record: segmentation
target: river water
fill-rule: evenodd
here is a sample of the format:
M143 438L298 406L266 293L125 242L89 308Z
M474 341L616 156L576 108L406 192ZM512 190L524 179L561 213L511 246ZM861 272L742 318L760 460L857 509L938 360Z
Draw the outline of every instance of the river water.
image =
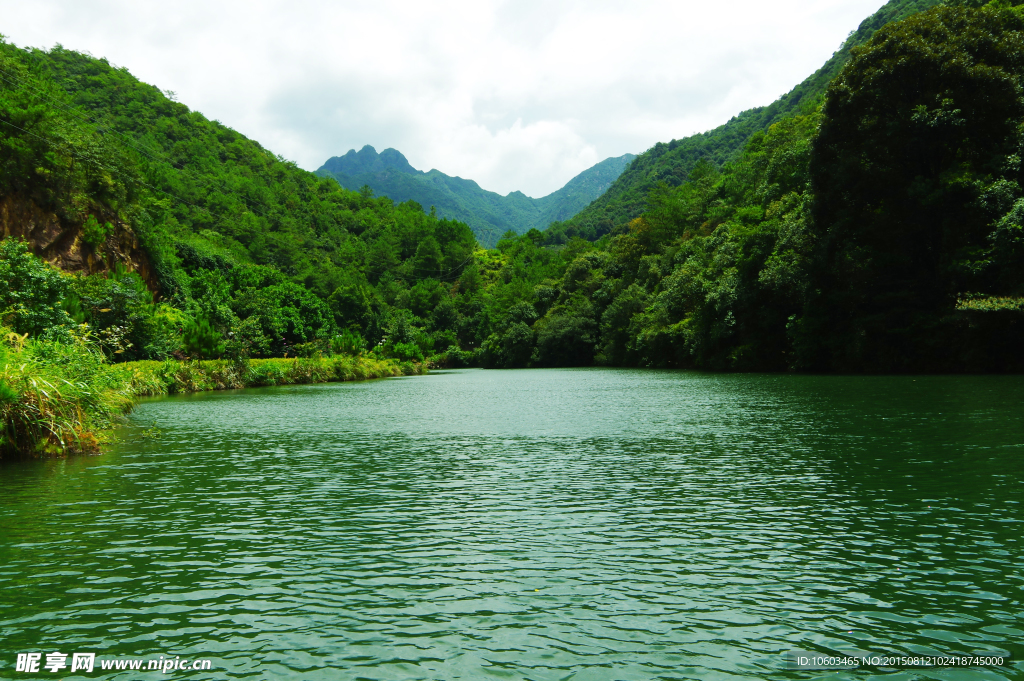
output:
M103 456L0 464L0 678L160 678L159 672L16 672L16 654L30 652L94 652L101 658L209 658L211 671L169 673L176 678L417 679L796 679L819 678L1024 679L1024 380L1020 377L849 377L596 370L449 371L383 381L223 392L146 401L136 410L111 451ZM789 650L925 654L997 651L1015 656L1002 667L936 670L787 671L780 653Z

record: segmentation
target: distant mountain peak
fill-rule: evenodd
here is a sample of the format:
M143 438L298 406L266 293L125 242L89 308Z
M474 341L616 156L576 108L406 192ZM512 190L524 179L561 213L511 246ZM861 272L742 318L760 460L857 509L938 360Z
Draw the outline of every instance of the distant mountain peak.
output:
M387 196L397 203L412 200L425 208L433 206L439 216L464 221L471 227L481 244L492 247L508 229L522 234L532 228L545 229L554 221L561 221L573 216L607 189L634 157L630 154L607 159L580 173L559 190L540 198L532 198L517 190L504 196L483 189L474 180L450 176L435 169L425 173L412 167L399 151L389 148L378 154L372 146L366 145L360 151L350 150L344 155L330 158L316 173L321 175L334 177L343 187L357 190L366 184L379 196Z
M339 174L351 176L369 173L374 174L392 170L414 175L423 173L412 167L404 155L396 149L388 148L378 154L373 146L367 144L357 152L353 148L342 156L335 156L327 160L321 168L333 174Z

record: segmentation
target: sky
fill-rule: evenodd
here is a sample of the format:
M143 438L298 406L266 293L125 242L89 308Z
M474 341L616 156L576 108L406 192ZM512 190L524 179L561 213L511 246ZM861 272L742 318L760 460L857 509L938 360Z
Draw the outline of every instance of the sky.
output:
M175 96L183 104L233 128L305 169L315 170L329 158L369 144L381 151L391 146L402 152L414 167L476 180L483 188L505 194L516 189L536 198L556 190L577 174L607 157L640 153L654 145L717 127L742 110L769 104L819 68L862 21L884 4L881 0L736 0L726 3L673 0L360 1L290 0L286 2L195 0L0 0L0 33L17 46L50 48L56 44L101 57Z

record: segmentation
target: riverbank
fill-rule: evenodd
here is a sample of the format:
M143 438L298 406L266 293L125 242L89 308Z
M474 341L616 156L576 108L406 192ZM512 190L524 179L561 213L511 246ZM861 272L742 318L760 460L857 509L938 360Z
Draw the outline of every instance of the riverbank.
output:
M205 391L281 385L352 381L426 373L426 365L389 359L380 359L372 355L339 355L323 357L239 360L175 361L137 361L114 366L130 373L137 396L190 393Z
M140 397L265 386L351 381L426 373L426 365L378 358L373 354L242 360L108 362L100 352L86 342L66 343L32 340L8 333L0 349L0 458L32 456L64 456L77 453L98 453L110 436L110 429L133 408Z

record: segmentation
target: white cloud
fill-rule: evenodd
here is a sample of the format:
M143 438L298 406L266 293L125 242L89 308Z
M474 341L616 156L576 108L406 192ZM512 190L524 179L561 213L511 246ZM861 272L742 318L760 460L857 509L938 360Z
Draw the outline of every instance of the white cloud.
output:
M485 188L504 193L517 189L535 197L554 191L580 171L609 156L641 152L656 143L716 127L743 109L770 103L819 67L862 20L882 5L881 0L779 0L773 4L748 0L728 4L651 1L495 0L420 2L393 0L375 3L319 0L280 2L105 0L0 0L0 32L20 46L52 47L55 43L106 58L162 89L174 90L183 103L236 129L309 170L319 167L327 158L367 144L400 149L415 167L474 179Z

